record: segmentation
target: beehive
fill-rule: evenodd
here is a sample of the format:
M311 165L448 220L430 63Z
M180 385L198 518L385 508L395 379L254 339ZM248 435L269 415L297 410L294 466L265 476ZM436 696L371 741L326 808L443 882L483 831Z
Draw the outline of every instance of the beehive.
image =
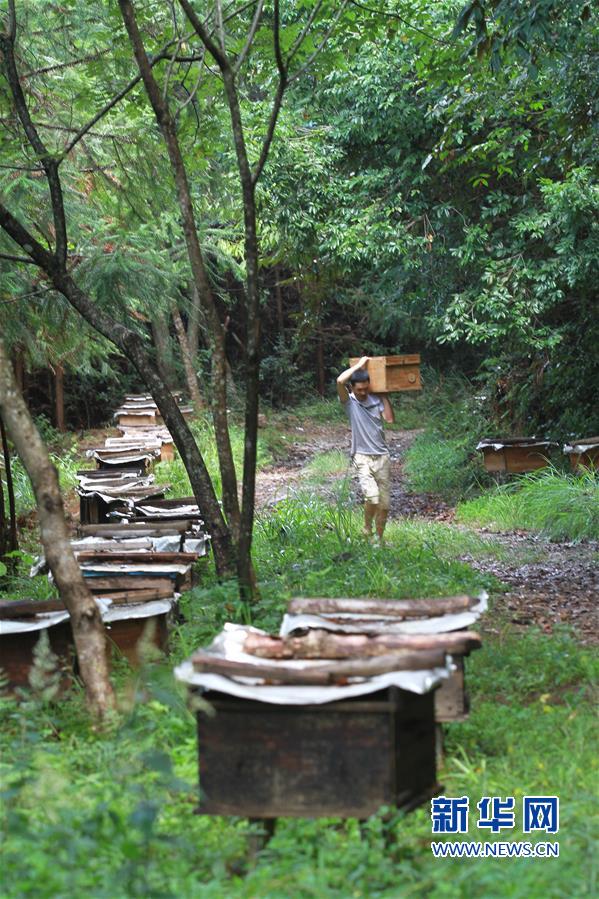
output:
M420 354L415 354L390 356L371 357L367 364L367 370L370 377L371 390L375 393L383 393L422 390L420 371ZM349 365L354 365L359 361L359 357L351 357Z

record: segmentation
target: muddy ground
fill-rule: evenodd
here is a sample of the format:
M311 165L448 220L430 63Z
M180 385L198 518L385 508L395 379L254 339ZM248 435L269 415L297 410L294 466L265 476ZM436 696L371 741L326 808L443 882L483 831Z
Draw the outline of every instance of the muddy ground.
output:
M507 586L507 592L496 592L492 597L494 614L486 623L486 629L493 631L497 622L506 621L517 627L526 628L534 624L548 634L558 625L568 625L583 644L599 644L599 543L555 543L527 532L497 533L482 528L476 531L497 546L499 558L459 557L478 570L493 574ZM257 473L257 503L260 508L271 506L306 484L305 466L317 455L336 449L349 452L349 432L345 423L333 422L329 425L306 424L306 429L298 425L287 430L288 451L279 461ZM413 517L450 523L455 520L455 508L433 494L413 494L408 491L402 469L402 456L419 431L394 431L386 433L391 454L393 478L390 518ZM328 481L345 476L346 469L330 477ZM326 490L326 482L320 489Z

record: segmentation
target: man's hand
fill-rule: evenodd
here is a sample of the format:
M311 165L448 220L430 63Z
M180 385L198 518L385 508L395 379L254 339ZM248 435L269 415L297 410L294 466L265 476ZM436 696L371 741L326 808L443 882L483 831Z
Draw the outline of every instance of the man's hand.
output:
M355 364L340 374L337 379L337 390L340 401L345 404L349 398L347 384L355 371L366 366L370 358L367 356L362 356Z
M391 423L395 422L394 411L387 396L383 394L379 397L383 404L383 409L382 416L385 422Z

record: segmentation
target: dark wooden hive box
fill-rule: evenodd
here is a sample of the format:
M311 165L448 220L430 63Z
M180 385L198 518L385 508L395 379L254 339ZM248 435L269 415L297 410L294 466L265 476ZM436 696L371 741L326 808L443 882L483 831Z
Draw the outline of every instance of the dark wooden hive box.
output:
M161 613L150 617L142 618L128 618L105 623L108 651L111 656L113 647L125 657L133 667L138 667L143 661L140 651L143 644L149 643L162 653L166 653L168 649L169 631L169 618L171 613Z
M571 446L567 446L563 449L569 456L571 469L575 471L579 468L599 469L599 437L594 437L578 440Z
M407 809L426 801L436 792L434 693L418 695L394 687L367 696L319 705L285 706L252 701L213 692L203 694L217 714L197 713L200 772L200 802L197 812L203 814L244 816L260 818L332 816L366 818L385 804Z
M34 662L34 651L42 632L41 630L8 633L0 635L0 666L7 678L9 690L19 687L29 687L29 674ZM63 686L67 686L70 682L74 656L74 646L69 619L48 627L47 632L51 651L58 657L60 667L63 673Z
M547 441L535 441L530 438L519 440L520 439L489 441L489 445L479 445L483 453L485 469L490 472L500 472L523 473L534 471L546 467L549 463L548 456L553 444ZM496 449L493 444L503 444L500 448Z

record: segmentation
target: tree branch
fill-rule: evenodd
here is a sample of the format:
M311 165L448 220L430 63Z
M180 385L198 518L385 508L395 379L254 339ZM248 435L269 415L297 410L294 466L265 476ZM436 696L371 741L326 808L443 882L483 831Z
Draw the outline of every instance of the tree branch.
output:
M0 259L21 263L38 265L32 258L25 257L13 255L2 253L0 253Z
M342 14L350 1L351 0L343 0L329 27L320 43L302 66L289 77L289 83L291 83L299 78L309 67L322 50L332 33Z
M67 244L66 225L62 189L58 172L59 160L49 153L32 121L21 85L14 55L14 36L16 28L14 0L9 0L9 31L0 37L0 49L3 54L7 79L16 110L30 144L37 154L47 178L54 221L55 237L55 256L60 266L64 269L66 265Z
M189 2L189 0L178 0L187 17L197 34L208 51L213 57L221 69L223 70L229 67L229 62L225 53L224 55L211 38L211 35Z
M446 46L450 45L450 41L438 38L430 34L419 27L414 25L406 19L397 13L387 10L382 10L371 7L355 0L348 0L356 7L372 13L378 16L397 19L408 28L421 34L431 40Z
M109 101L105 105L95 116L79 129L64 151L65 156L69 154L77 143L89 132L91 128L124 98L142 79L142 75L138 74L126 85ZM148 60L151 69L159 62L168 58L168 51L173 44L178 43L174 40L171 40L153 57Z
M263 10L264 0L259 0L245 45L236 60L234 66L234 71L236 75L239 71L248 54L255 37L256 32L259 25Z
M316 16L322 7L324 0L317 0L304 27L291 47L287 60L287 64L289 65L305 38Z
M111 52L111 48L107 48L96 53L62 63L55 64L27 72L22 75L22 79L28 79L43 74L76 66L88 62L94 61Z
M252 185L255 186L261 175L269 153L282 103L285 90L288 83L287 70L282 55L280 43L280 25L279 0L275 0L274 5L273 34L274 52L279 76L279 80L272 107L268 125L259 158L252 173Z

